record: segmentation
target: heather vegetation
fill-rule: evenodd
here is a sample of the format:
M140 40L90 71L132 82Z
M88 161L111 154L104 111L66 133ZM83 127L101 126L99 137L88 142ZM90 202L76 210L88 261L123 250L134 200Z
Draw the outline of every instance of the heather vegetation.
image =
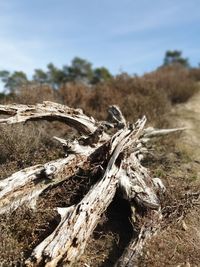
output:
M25 73L18 71L11 73L7 71L1 71L0 76L7 90L0 94L0 103L5 104L10 103L31 104L40 103L44 101L53 101L76 108L81 108L87 114L101 120L106 120L108 105L117 104L120 108L128 121L133 122L145 114L149 124L155 127L168 127L172 125L169 116L171 108L174 104L185 102L197 92L200 79L200 68L191 68L188 59L183 58L180 51L168 51L165 56L163 65L154 71L140 76L124 73L114 76L104 67L93 68L91 63L80 58L75 58L69 66L64 66L60 70L51 63L47 67L47 71L36 69L32 79L28 79ZM18 266L29 255L31 250L58 224L59 218L56 212L49 212L49 207L64 206L69 205L72 199L78 199L86 193L91 184L91 177L95 175L84 172L64 183L60 188L56 187L51 195L45 195L39 204L38 213L32 212L25 207L5 216L0 219L2 244L0 248L0 260L3 266ZM46 162L64 155L61 148L51 137L55 135L66 139L77 134L68 127L60 123L38 122L28 122L26 128L21 125L1 126L0 147L0 176L2 180L16 171L32 165ZM168 216L165 207L169 206L167 201L171 201L175 205L179 205L186 188L193 188L196 183L196 172L189 170L181 169L178 180L172 179L177 177L177 168L192 161L187 154L181 154L181 148L176 145L176 137L170 138L164 143L161 139L154 149L155 153L147 158L145 163L155 175L164 179L169 189L167 196L163 203L163 208L166 213L166 223L172 228L171 233L177 233L177 224L173 225ZM122 253L130 238L130 233L126 233L119 222L125 222L127 229L131 228L126 216L121 210L127 208L123 201L120 205L113 202L105 216L90 241L81 262L90 262L92 266L112 266ZM159 259L155 260L145 253L141 266L170 266L168 247L164 243L163 247L159 247L160 253L164 253L163 261L159 264ZM181 240L178 258L173 255L173 261L176 265L180 259L184 261L184 245ZM153 240L153 244L147 244L147 250L154 254L160 241L159 236ZM195 264L197 263L199 258L196 248L191 245L187 247ZM49 199L48 205L43 204L45 197ZM168 246L172 241L173 235L171 235ZM168 230L164 230L164 236L168 234ZM174 191L175 187L181 191ZM185 211L181 214L188 215ZM190 206L189 212L193 212ZM183 177L186 173L187 179ZM181 216L177 215L176 219Z

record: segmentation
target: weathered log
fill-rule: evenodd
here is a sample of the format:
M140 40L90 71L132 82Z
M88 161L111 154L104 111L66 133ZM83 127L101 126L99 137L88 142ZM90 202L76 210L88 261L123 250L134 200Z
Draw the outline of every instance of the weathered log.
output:
M58 120L72 126L85 136L73 141L69 141L57 137L53 137L62 144L66 154L66 158L53 161L43 165L34 166L18 172L4 180L0 181L0 213L2 213L14 210L22 204L28 204L33 207L37 199L44 190L50 190L52 185L58 184L76 173L78 168L91 161L95 160L103 170L102 178L95 184L78 204L70 207L62 208L57 208L61 216L61 221L53 233L40 243L34 250L31 256L26 263L29 266L71 266L80 256L84 251L87 241L98 223L101 216L112 200L118 187L121 192L121 195L129 201L133 211L135 211L135 205L143 209L148 210L147 223L143 224L140 229L137 238L132 240L116 266L124 266L128 267L136 265L137 259L141 252L144 243L156 230L159 224L161 218L159 198L157 193L164 191L164 186L159 178L152 178L148 170L142 166L141 162L145 155L149 152L146 145L152 138L173 132L179 131L184 129L165 129L161 130L150 128L144 129L146 118L144 117L133 124L127 123L119 108L116 105L109 108L110 122L97 122L92 118L87 116L79 109L72 109L66 106L50 102L43 102L43 104L29 105L0 105L0 114L10 115L10 117L0 119L0 123L11 124L41 119L48 120ZM106 133L106 129L113 127L116 133L113 135ZM140 214L133 215L132 222L134 225L136 217ZM103 153L100 158L98 163L98 153Z
M112 200L115 194L118 180L119 173L121 168L121 162L119 162L124 160L117 161L118 157L126 147L127 143L131 137L134 142L138 138L144 126L143 120L140 125L134 130L130 130L128 129L118 132L113 136L111 145L110 158L105 172L102 178L88 193L79 204L66 210L66 214L62 218L61 222L54 232L39 245L34 250L30 259L26 262L28 266L38 266L42 262L46 266L55 266L64 265L71 266L81 255L83 253L88 239L92 233L101 216Z

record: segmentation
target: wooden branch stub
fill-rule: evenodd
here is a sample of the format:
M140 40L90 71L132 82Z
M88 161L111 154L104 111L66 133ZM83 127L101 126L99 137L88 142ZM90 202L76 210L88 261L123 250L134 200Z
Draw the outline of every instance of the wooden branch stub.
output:
M177 132L183 131L187 129L188 128L182 128L166 129L156 129L152 127L149 127L145 129L144 132L144 138L149 138L161 136Z
M110 116L110 120L115 123L116 123L116 124L118 128L119 129L123 128L127 126L126 120L123 115L120 109L117 105L113 105L108 108L108 112Z

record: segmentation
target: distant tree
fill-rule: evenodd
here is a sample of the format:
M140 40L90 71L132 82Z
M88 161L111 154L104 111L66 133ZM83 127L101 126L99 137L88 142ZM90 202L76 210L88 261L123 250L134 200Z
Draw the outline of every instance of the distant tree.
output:
M109 80L112 76L108 69L104 67L102 67L94 69L93 74L92 83L95 84L101 82L103 82Z
M9 90L11 94L12 93L15 92L18 88L28 84L28 82L29 82L25 73L21 71L16 71L12 73L8 72L10 71L2 70L4 71L0 71L0 77L2 81L4 84L5 88Z
M86 60L78 57L75 57L72 61L70 66L66 67L65 65L65 69L67 72L67 78L71 81L79 82L83 83L88 84L90 83L93 77L93 75L92 64Z
M10 72L5 70L1 70L3 71L0 71L0 78L5 85L5 87L7 83L10 75Z
M179 64L185 67L189 67L189 62L187 58L183 58L182 56L182 52L178 50L172 50L174 51L169 50L167 51L166 51L164 59L164 64L162 65L166 66L175 64Z
M8 83L10 75L10 72L5 70L1 70L3 71L0 71L0 78L4 85L4 88L8 89Z
M0 95L0 99L6 98L5 97L5 93L1 92Z
M35 72L33 76L33 81L35 81L36 83L45 84L43 83L48 83L48 74L44 71L40 69L35 69Z
M54 89L58 89L60 86L66 82L66 76L64 72L62 71L64 70L59 69L56 67L55 67L53 63L49 63L47 66L48 69L47 74L48 79L47 77L47 79L49 83Z
M32 75L32 80L28 80L28 79L25 73L21 71L16 71L12 73L8 71L4 70L0 71L0 78L4 84L5 88L9 90L10 92L14 92L17 88L24 85L36 83L41 84L49 84L52 88L57 89L67 82L76 82L86 84L86 85L91 84L95 84L110 79L112 76L108 69L104 67L97 68L93 69L92 64L88 61L79 57L75 57L72 61L70 65L64 65L61 69L56 67L52 62L47 65L47 70L45 71L41 69L35 69L33 76Z

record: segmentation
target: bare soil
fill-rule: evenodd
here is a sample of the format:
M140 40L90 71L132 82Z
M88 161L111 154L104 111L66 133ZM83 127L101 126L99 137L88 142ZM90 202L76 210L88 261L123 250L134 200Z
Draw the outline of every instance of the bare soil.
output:
M171 119L174 123L176 125L180 127L186 127L185 131L177 141L178 141L179 146L186 150L189 155L194 162L199 163L198 168L198 178L200 178L200 91L192 97L189 101L183 104L180 104L175 107L172 112Z

